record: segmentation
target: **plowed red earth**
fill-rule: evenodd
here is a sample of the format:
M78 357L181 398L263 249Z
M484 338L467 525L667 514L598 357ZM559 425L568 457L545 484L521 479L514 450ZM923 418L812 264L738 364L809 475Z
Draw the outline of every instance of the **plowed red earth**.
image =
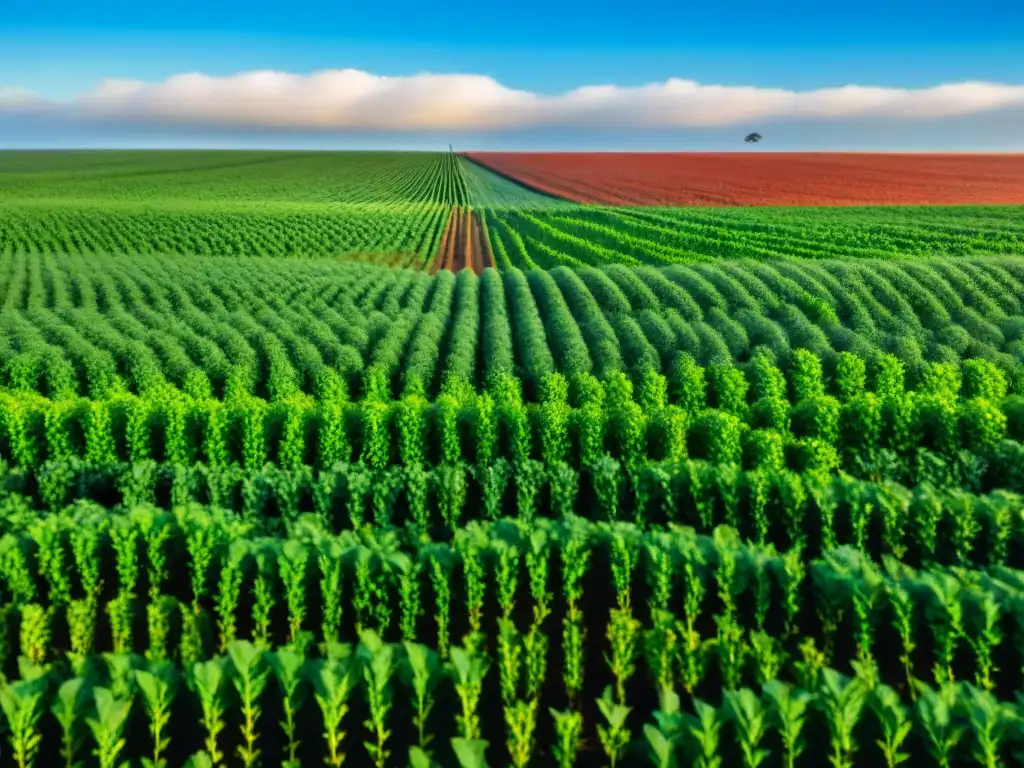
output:
M837 205L1024 204L1024 154L882 154L832 153L472 153L471 159L538 191L579 202L615 205L691 205L696 206Z

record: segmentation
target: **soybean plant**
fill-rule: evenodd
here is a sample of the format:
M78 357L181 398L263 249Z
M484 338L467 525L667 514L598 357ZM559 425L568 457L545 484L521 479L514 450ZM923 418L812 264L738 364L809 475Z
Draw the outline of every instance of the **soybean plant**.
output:
M126 744L123 734L131 708L131 700L118 698L108 689L96 686L93 690L95 717L89 717L86 721L97 745L93 752L97 759L100 768L116 768L119 764L119 757Z
M405 651L401 671L414 693L416 710L413 719L417 732L417 747L426 755L430 755L429 749L433 736L427 728L427 721L435 703L433 696L434 691L441 680L441 669L438 654L433 650L422 644L407 641L402 644Z
M0 683L0 704L7 722L9 744L18 768L29 768L34 764L42 742L42 736L38 729L39 722L44 711L44 698L48 684L45 676L40 669L37 676L12 683L4 682Z
M288 768L299 768L300 764L297 755L299 744L296 718L305 698L306 690L305 663L305 655L302 647L282 646L274 652L267 654L267 658L281 692L283 719L280 724L287 740L287 760L282 764Z
M85 679L81 677L75 677L64 681L57 690L57 694L52 703L50 710L60 726L61 734L61 745L60 754L65 768L73 768L77 765L76 756L82 745L81 722L90 696Z
M314 696L322 715L324 724L324 735L328 749L326 763L335 768L342 766L346 756L341 748L346 734L342 729L342 722L349 711L348 702L357 680L358 663L350 645L333 643L327 643L326 648L326 657L309 662L308 673L314 689Z
M135 675L139 691L141 692L149 723L150 734L153 742L153 758L145 762L152 768L163 768L166 764L163 754L170 744L170 738L164 734L170 722L171 708L178 689L178 677L177 668L170 661L151 664L149 670L136 670Z
M370 718L363 724L373 733L374 741L364 743L377 768L384 768L391 753L385 746L392 733L386 723L392 706L392 681L395 671L395 646L384 642L373 630L364 630L360 635L360 643L357 651L366 686Z
M230 678L236 690L242 710L241 734L243 743L238 745L236 751L245 768L250 768L258 763L261 752L256 745L259 738L258 721L262 713L259 701L267 683L270 672L266 665L263 654L259 647L250 642L237 640L228 645L228 654L231 662L230 671Z
M225 727L224 719L226 708L227 666L228 662L225 657L217 657L205 662L196 662L192 668L192 686L197 693L200 701L203 727L205 731L204 744L206 753L214 765L221 765L224 757L217 744L218 737Z

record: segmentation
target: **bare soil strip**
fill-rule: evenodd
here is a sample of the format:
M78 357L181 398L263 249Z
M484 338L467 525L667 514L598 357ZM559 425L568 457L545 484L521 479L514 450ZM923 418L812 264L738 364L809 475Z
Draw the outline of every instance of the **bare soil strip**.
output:
M496 265L492 250L485 234L479 214L466 208L453 207L440 242L437 253L429 269L431 275L442 269L457 272L465 268L470 268L478 275L482 274L484 269Z

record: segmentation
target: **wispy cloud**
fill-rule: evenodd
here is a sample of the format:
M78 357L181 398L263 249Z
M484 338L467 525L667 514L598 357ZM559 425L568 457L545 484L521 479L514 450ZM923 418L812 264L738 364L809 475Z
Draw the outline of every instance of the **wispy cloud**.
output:
M528 129L561 128L628 130L706 128L778 121L843 121L878 118L901 123L976 115L1024 106L1024 85L977 82L950 83L922 89L885 88L855 85L803 91L747 86L722 86L677 79L636 87L595 84L552 96L510 88L487 76L459 74L422 74L392 77L348 69L296 74L274 71L254 71L221 78L197 73L177 75L156 83L128 80L106 80L91 91L65 101L50 100L20 88L0 86L0 117L28 115L32 118L166 126L223 127L317 131L510 131Z
M31 107L42 103L41 98L34 92L30 90L14 86L0 86L0 109L11 109Z

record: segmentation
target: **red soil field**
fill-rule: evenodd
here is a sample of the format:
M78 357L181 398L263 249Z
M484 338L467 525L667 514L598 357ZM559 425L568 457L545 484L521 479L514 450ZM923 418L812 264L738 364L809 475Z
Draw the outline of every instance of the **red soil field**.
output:
M619 205L766 206L985 204L1024 204L1024 154L729 153L469 153L471 160L541 192L580 202Z

